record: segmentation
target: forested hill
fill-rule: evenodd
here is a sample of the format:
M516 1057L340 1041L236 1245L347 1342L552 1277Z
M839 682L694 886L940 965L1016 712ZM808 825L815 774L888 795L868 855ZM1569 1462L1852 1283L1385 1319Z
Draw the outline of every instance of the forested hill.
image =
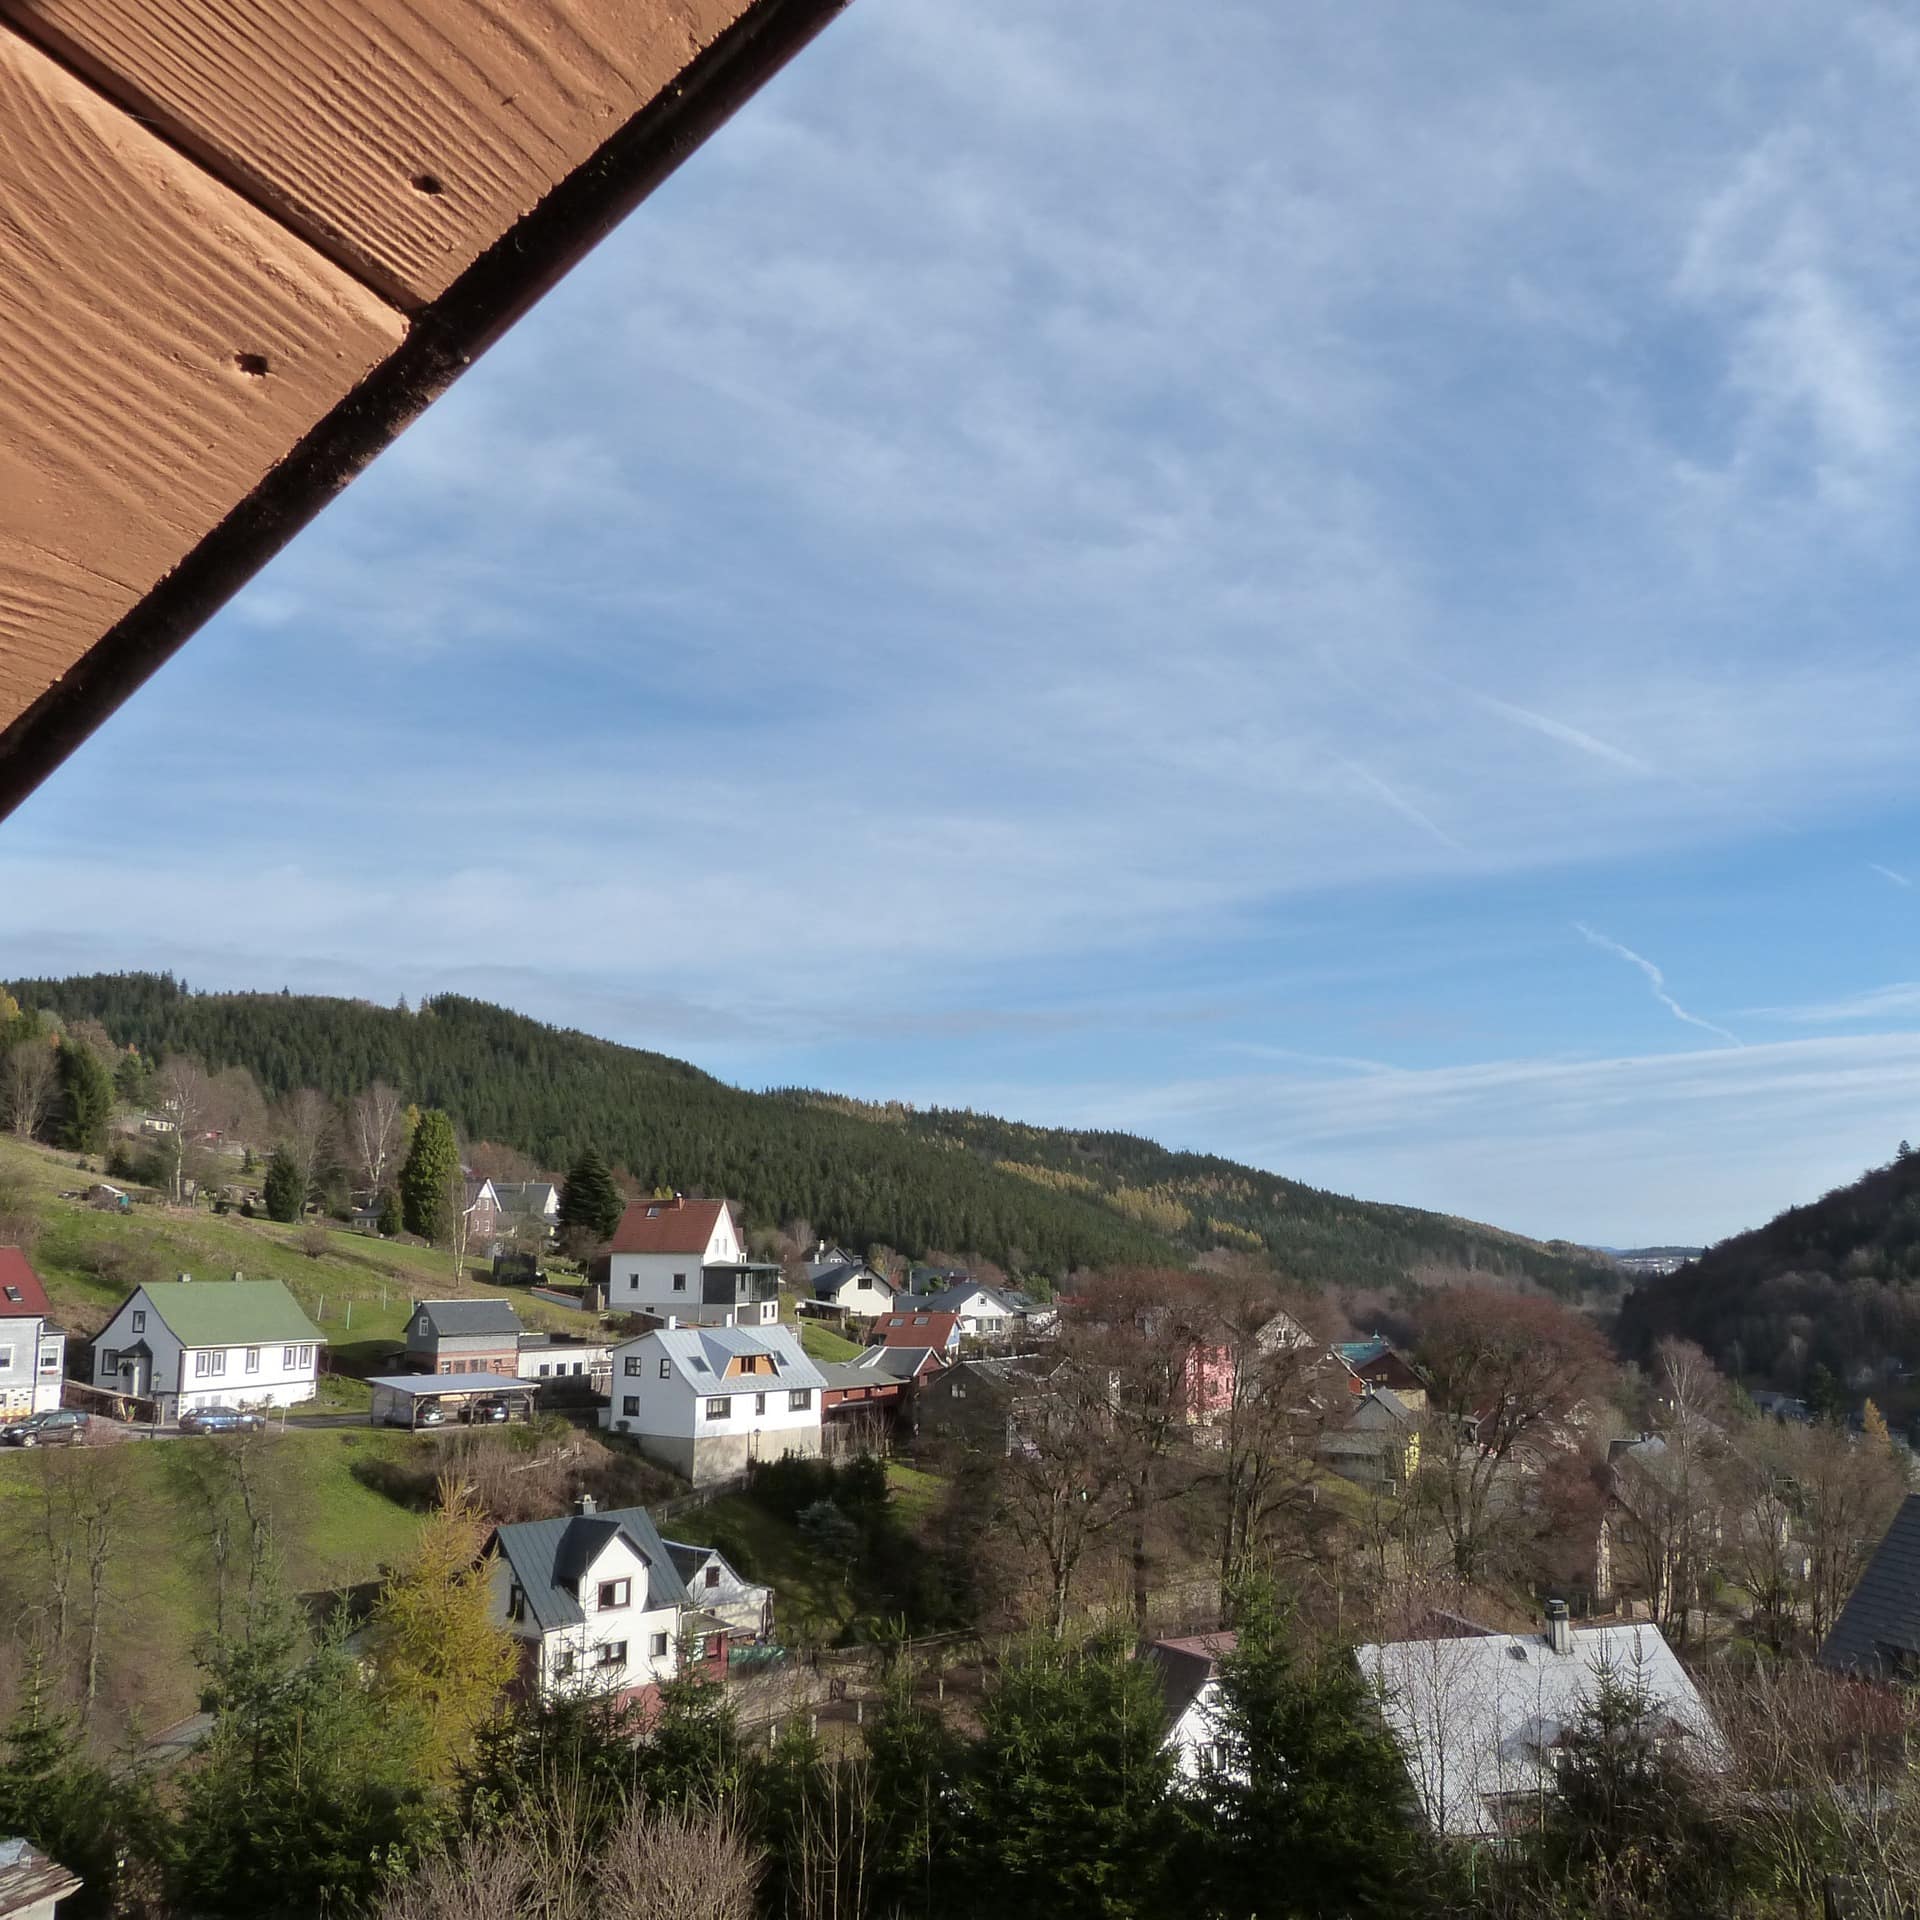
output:
M1663 1335L1689 1338L1707 1349L1724 1369L1776 1390L1803 1394L1821 1366L1844 1382L1863 1366L1920 1365L1920 1156L1903 1154L1810 1204L1788 1210L1766 1225L1721 1242L1670 1275L1648 1281L1629 1295L1622 1312L1621 1338L1628 1351L1644 1350Z
M412 1012L341 999L275 994L195 994L166 976L129 974L9 982L22 1008L100 1022L114 1041L153 1056L194 1053L211 1068L246 1066L270 1098L307 1086L344 1098L383 1078L421 1105L446 1107L465 1135L517 1148L554 1170L591 1144L645 1183L738 1197L755 1225L804 1218L821 1234L856 1245L982 1256L1021 1271L1060 1273L1075 1267L1188 1258L1221 1247L1265 1255L1283 1272L1313 1284L1397 1287L1424 1269L1446 1267L1525 1275L1565 1292L1611 1278L1597 1257L1417 1210L1342 1199L1223 1159L1174 1153L1130 1136L1033 1129L976 1115L874 1107L809 1092L746 1093L667 1056L618 1045L458 996L439 996Z

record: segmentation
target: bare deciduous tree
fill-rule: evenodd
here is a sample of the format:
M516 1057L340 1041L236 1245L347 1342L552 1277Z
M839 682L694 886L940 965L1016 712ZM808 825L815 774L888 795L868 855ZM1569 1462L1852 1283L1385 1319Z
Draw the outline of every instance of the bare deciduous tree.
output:
M300 1178L302 1202L310 1196L331 1165L339 1129L338 1116L331 1100L312 1088L297 1089L278 1105L273 1116L276 1144L287 1154Z
M211 1080L204 1066L192 1056L176 1055L167 1059L156 1081L156 1107L173 1126L170 1142L170 1197L178 1204L184 1197L186 1156L191 1142L207 1129L213 1092Z
M404 1131L405 1101L395 1089L377 1080L349 1103L347 1128L349 1145L356 1173L365 1189L376 1197L389 1183Z
M1479 1286L1459 1286L1432 1295L1422 1315L1419 1349L1441 1417L1428 1420L1423 1446L1423 1468L1463 1580L1476 1577L1489 1550L1500 1487L1521 1448L1550 1444L1555 1431L1604 1380L1608 1364L1606 1345L1590 1320L1549 1300L1504 1294Z
M33 1137L44 1123L51 1108L57 1073L56 1053L50 1039L32 1038L20 1042L8 1049L0 1066L0 1108L11 1131L23 1139Z

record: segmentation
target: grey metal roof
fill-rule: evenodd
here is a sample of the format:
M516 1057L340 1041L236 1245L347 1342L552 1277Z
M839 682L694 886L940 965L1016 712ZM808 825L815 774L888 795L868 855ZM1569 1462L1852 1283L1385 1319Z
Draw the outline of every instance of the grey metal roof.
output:
M478 1391L495 1392L513 1391L527 1393L533 1390L532 1383L519 1377L490 1373L443 1374L424 1373L408 1373L388 1376L366 1376L369 1387L386 1388L414 1396L427 1398L451 1394L468 1394Z
M1901 1655L1920 1661L1920 1494L1909 1494L1820 1650L1818 1662L1831 1669L1871 1676L1887 1676L1903 1663Z
M505 1557L525 1598L527 1611L544 1632L583 1623L584 1616L572 1587L612 1539L620 1536L647 1567L646 1608L690 1605L686 1587L646 1508L635 1507L588 1515L574 1514L497 1527L489 1544Z
M936 1293L915 1296L913 1302L915 1309L948 1312L961 1312L966 1302L981 1295L994 1309L1010 1317L1018 1317L1020 1310L1001 1291L978 1282L964 1281L950 1286Z
M516 1340L523 1329L510 1303L503 1300L482 1298L416 1301L409 1322L409 1334L414 1335L421 1314L428 1316L430 1334L436 1338L496 1335Z
M838 1364L865 1374L877 1373L904 1380L914 1377L925 1364L928 1354L939 1358L939 1349L930 1346L888 1345L867 1346L856 1358Z
M826 1383L792 1331L783 1325L772 1325L750 1329L731 1327L686 1327L657 1329L639 1337L640 1342L655 1341L680 1375L703 1394L766 1390L767 1375L724 1377L729 1359L769 1353L775 1359L777 1384L792 1389L824 1387Z

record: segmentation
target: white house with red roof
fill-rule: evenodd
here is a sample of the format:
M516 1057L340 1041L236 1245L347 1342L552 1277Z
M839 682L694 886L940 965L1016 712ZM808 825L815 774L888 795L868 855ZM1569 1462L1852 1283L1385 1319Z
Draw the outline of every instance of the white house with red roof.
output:
M8 1422L60 1407L67 1336L51 1324L51 1308L42 1282L18 1247L0 1247L0 1422Z
M634 1202L625 1209L610 1246L608 1308L615 1312L637 1312L686 1324L755 1326L776 1324L779 1316L779 1266L747 1259L736 1205L725 1199L698 1200L676 1195Z

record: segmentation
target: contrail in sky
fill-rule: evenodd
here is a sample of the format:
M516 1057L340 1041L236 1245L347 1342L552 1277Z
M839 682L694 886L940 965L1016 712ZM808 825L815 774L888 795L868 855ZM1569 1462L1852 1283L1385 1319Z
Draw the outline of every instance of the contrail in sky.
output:
M1631 964L1644 974L1655 997L1677 1020L1710 1033L1735 1046L1743 1044L1734 1033L1686 1010L1667 990L1664 974L1658 966L1624 945L1609 938L1582 922L1575 922L1575 928L1590 944Z

